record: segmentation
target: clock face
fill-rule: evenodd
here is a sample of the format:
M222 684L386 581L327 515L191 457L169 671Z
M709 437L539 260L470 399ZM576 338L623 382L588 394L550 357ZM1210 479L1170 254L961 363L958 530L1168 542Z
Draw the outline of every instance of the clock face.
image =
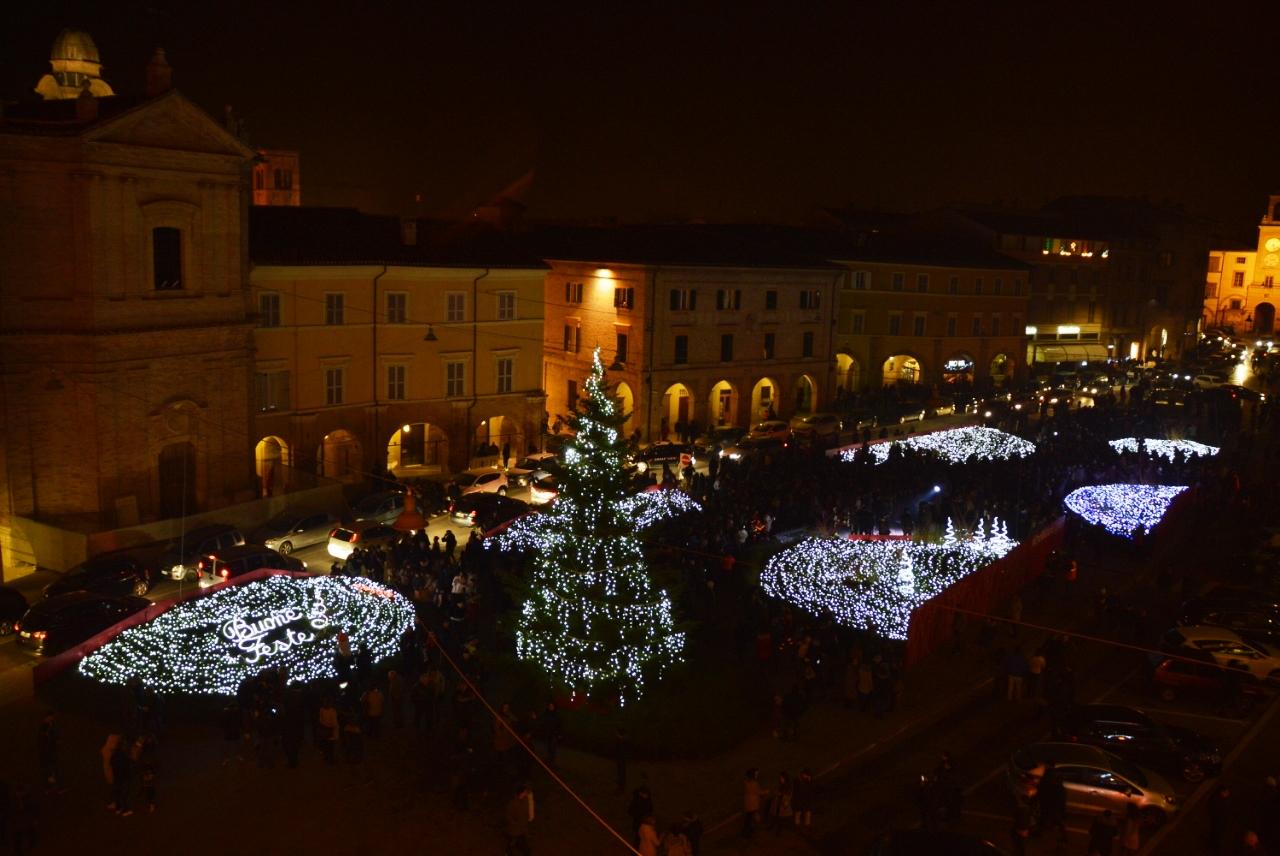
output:
M1280 264L1280 256L1274 253L1271 253L1264 257L1264 267L1269 268L1273 268Z
M1274 237L1267 239L1264 245L1267 252L1273 253L1280 252L1280 238Z

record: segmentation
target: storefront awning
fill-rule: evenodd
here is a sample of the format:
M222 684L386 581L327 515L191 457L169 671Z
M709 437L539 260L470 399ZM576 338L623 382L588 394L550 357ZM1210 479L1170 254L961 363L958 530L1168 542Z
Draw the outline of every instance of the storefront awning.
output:
M1104 362L1110 357L1105 346L1098 344L1057 344L1053 345L1035 345L1035 359L1039 362L1068 362L1093 361Z

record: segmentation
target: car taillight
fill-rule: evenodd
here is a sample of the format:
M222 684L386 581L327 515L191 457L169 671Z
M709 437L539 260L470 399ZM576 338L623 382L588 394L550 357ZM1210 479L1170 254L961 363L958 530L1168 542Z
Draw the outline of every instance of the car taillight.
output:
M202 560L197 563L196 573L198 578L202 578L206 566L204 561Z
M14 632L16 633L21 631L22 627L22 626L21 622L16 622L14 626Z
M350 540L350 543L354 543L360 540L360 533L354 532Z
M38 640L44 640L47 636L47 631L37 631L32 634L32 637Z
M328 537L332 538L336 536L338 530L339 529L335 528L330 531L330 532Z
M220 571L220 575L225 579L229 577L229 568L225 567Z

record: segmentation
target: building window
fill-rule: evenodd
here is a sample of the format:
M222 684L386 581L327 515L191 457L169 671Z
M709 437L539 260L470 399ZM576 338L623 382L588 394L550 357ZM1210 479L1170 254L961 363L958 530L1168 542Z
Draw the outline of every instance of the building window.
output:
M565 324L563 330L563 349L565 352L569 352L573 350L573 325Z
M1247 264L1247 257L1243 256L1238 256L1235 258L1236 264Z
M1003 279L997 276L993 281L993 288L992 293L995 295L1001 295L1003 290Z
M893 313L888 316L888 335L898 335L901 331L901 315L897 313Z
M1269 290L1273 288L1274 282L1274 275L1266 275L1264 278L1264 289Z
M853 274L853 288L856 290L865 290L869 287L870 275L867 271L858 271Z
M900 272L896 272L892 274L892 290L896 292L900 292L904 290L905 274Z
M386 396L388 400L403 401L406 397L406 365L388 365L387 370L387 391Z
M856 312L852 317L851 332L855 334L861 334L864 332L865 324L865 314L862 312Z
M1158 259L1159 267L1168 268L1173 266L1174 259L1174 255L1172 251L1163 251L1159 253Z
M276 372L258 372L255 376L255 399L258 411L286 410L291 409L290 398L290 374L287 370Z
M801 290L799 297L799 307L803 310L815 310L820 308L821 291L817 290Z
M722 362L729 362L733 360L734 339L733 334L722 334L721 338L720 357Z
M670 289L670 309L674 311L685 310L696 310L696 290L692 289Z
M1014 295L1021 296L1024 292L1024 281L1020 278L1014 278Z
M331 406L344 404L344 391L345 369L341 367L327 367L325 371L325 386L326 392L325 397L326 405Z
M917 292L926 293L929 291L929 274L917 274L916 280L917 286Z
M1000 335L1000 320L999 316L992 316L990 327L990 336L997 337ZM1090 321L1093 321L1092 314L1094 304L1090 303Z
M1232 298L1229 302L1229 308L1232 310L1240 310L1242 307L1242 301L1237 298Z
M500 394L511 393L513 389L514 365L514 361L512 357L501 357L496 360L496 391Z
M265 171L260 169L254 171L254 186L255 190L265 190Z
M771 289L765 291L765 310L776 310L778 293L776 290Z
M973 336L982 336L982 320L981 316L975 315L972 319L972 328L971 332Z
M772 332L765 332L763 339L763 359L774 359L775 355L775 350L776 334Z
M1205 298L1213 298L1217 296L1217 284L1213 282L1206 282L1205 289Z
M1209 260L1208 267L1208 272L1220 272L1222 264L1222 256L1211 255Z
M814 352L814 333L811 331L804 331L802 338L802 357L812 357Z
M581 304L583 301L583 283L577 283L565 282L565 304Z
M570 413L577 410L578 396L577 381L573 379L568 379L566 386L566 406Z
M281 325L280 302L280 295L275 292L262 292L259 296L259 327L277 327Z
M628 362L628 335L620 332L616 334L616 358L617 362L624 364Z
M509 321L516 320L516 291L500 291L496 293L497 303L497 319L501 321Z
M614 301L615 308L634 309L634 287L628 287L620 286L615 288Z
M974 295L981 295L983 292L983 277L977 277L974 281Z
M953 295L959 293L959 284L960 280L958 276L950 276L948 283L948 293Z
M466 311L466 297L465 293L459 292L451 292L446 295L446 322L460 322L465 321Z
M344 325L345 310L344 293L325 293L325 324L329 326Z
M154 289L158 291L177 290L182 289L182 250L181 230L170 227L159 227L152 230L153 267Z
M741 289L718 289L716 293L716 308L719 310L735 310L740 309L741 303Z
M1232 275L1232 287L1237 288L1243 287L1244 281L1244 273L1241 271L1235 271Z
M673 362L676 364L686 364L688 361L688 335L676 335L674 341L674 353Z
M275 169L273 177L275 189L282 190L289 190L292 186L292 171L287 169Z
M913 318L913 336L921 337L925 335L926 317L922 314L916 314Z
M386 322L390 324L402 324L407 323L407 293L401 292L387 292L386 297Z
M946 335L949 337L953 337L957 335L957 318L954 316L948 316L946 323Z
M445 363L446 373L446 396L452 398L460 397L465 395L465 361L449 361Z

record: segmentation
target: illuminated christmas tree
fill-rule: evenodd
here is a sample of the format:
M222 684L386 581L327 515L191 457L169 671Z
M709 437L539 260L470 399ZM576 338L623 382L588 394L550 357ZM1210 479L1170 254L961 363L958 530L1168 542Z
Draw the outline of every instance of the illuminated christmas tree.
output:
M685 638L674 627L670 599L651 580L628 505L629 477L624 469L627 444L621 433L626 416L610 394L598 348L582 399L568 421L576 436L566 444L558 472L559 495L536 533L534 555L525 576L526 599L515 623L517 655L540 665L553 683L573 693L632 701L680 657Z

